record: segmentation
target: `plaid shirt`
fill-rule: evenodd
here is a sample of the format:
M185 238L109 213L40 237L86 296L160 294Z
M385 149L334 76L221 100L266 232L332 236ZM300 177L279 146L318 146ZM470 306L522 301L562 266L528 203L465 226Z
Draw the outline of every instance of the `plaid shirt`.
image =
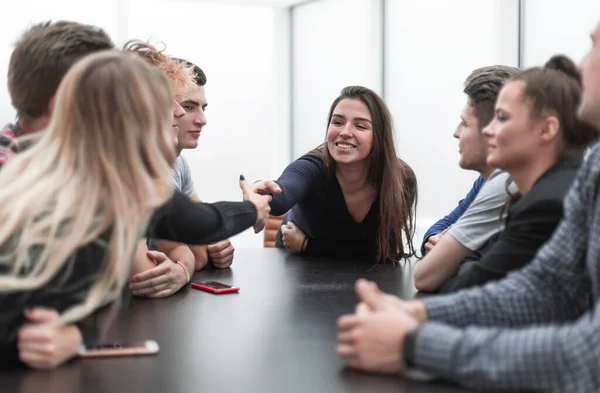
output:
M17 138L22 137L22 131L17 125L7 124L0 132L0 168L10 159L16 154L22 150L22 146L18 142Z
M432 374L457 381L464 385L482 389L531 390L550 392L600 392L600 242L600 143L594 146L565 199L565 216L551 238L539 251L530 264L500 281L451 295L425 299L430 321L423 325L416 348L416 365Z

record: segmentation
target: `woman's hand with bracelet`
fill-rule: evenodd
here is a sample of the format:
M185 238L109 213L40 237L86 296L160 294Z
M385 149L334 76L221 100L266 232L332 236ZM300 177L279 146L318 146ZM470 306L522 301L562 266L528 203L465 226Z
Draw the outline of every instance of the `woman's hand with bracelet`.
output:
M129 288L135 296L142 296L154 298L160 298L169 296L178 291L187 284L190 278L190 274L185 267L180 261L172 261L166 254L156 251L147 251L147 256L155 262L157 266L153 268L134 275L130 280Z
M286 248L294 253L298 253L303 252L308 244L309 239L294 223L290 221L282 226L282 236L283 242Z

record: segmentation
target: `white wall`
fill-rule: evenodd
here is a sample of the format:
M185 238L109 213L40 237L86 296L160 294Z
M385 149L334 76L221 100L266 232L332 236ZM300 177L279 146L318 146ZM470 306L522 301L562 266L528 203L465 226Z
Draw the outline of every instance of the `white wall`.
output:
M600 21L600 1L596 0L524 0L524 29L523 52L524 66L528 67L542 65L553 55L561 53L571 57L574 61L579 62L591 46L590 34Z
M388 0L386 6L386 101L394 117L399 156L415 170L419 184L419 202L418 209L419 243L423 233L433 222L447 214L468 193L478 173L461 170L458 165L459 158L457 141L452 136L467 98L462 92L464 79L476 68L493 64L518 65L518 0L430 0L406 1Z
M379 0L321 0L296 7L293 14L293 156L297 158L324 141L327 125L327 115L331 104L339 94L343 87L350 85L363 85L380 93L381 84L380 21Z

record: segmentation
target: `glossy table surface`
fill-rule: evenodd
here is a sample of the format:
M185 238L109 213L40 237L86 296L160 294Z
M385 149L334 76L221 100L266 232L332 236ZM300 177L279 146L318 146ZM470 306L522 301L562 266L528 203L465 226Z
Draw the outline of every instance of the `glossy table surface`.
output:
M428 383L409 381L399 376L371 375L349 370L335 353L336 335L336 318L352 311L356 303L353 286L356 279L363 277L376 281L384 290L410 299L415 294L410 263L375 267L363 262L299 257L277 249L241 249L237 251L232 269L203 271L195 274L192 281L213 279L240 286L240 293L217 296L188 287L166 299L131 299L124 302L117 316L110 324L104 322L106 342L136 343L149 339L157 340L161 352L155 356L74 360L54 371L8 370L0 371L0 391L25 393L110 392L168 393L189 392L373 392L469 392L461 387L440 382Z

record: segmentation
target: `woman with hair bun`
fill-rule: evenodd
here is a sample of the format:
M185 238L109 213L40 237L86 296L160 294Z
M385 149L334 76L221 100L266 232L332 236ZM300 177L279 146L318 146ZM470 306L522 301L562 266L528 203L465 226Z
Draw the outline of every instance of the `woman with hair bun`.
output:
M503 87L496 102L494 120L482 131L488 139L488 165L508 172L518 191L507 203L508 212L505 229L490 239L480 250L469 257L460 267L456 275L441 287L442 292L454 291L501 278L511 271L521 268L532 260L538 250L551 236L563 215L563 200L572 183L583 160L585 150L599 135L592 126L583 123L577 116L577 110L581 100L582 90L581 78L575 64L567 57L559 55L551 58L544 66L528 69L512 76Z

